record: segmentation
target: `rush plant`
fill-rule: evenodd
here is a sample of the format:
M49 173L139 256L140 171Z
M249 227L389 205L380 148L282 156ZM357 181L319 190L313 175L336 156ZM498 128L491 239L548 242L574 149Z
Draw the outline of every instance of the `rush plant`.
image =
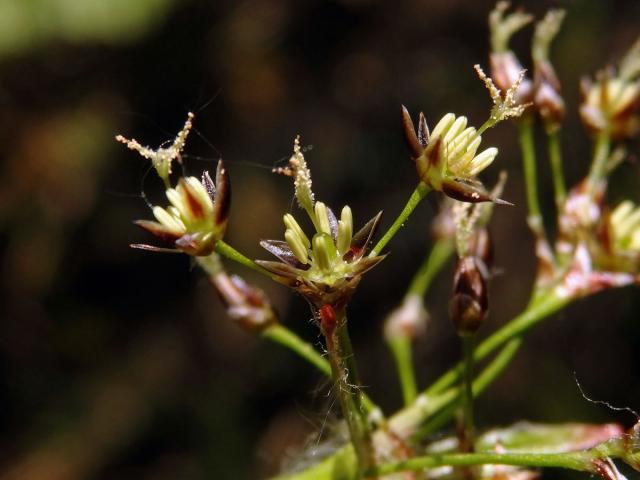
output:
M131 245L144 250L175 251L191 256L205 272L224 303L230 318L243 328L290 349L332 379L349 439L332 453L299 471L282 472L282 479L445 478L484 479L532 479L540 468L567 468L611 480L624 478L614 459L640 471L640 423L626 432L621 426L570 424L548 425L520 423L505 429L478 432L474 422L473 401L510 365L529 329L577 300L606 289L640 283L640 199L628 199L610 207L606 200L607 177L624 157L619 142L636 135L640 124L637 112L640 101L640 41L616 64L583 81L579 112L593 146L593 158L583 180L570 188L565 185L560 138L566 107L549 54L552 41L559 30L566 12L554 9L535 24L531 50L533 70L527 73L509 46L510 37L535 19L523 11L508 12L509 4L500 1L490 15L490 77L476 64L475 69L493 101L486 121L476 129L463 114L447 113L431 129L421 112L415 125L406 107L401 108L402 131L417 172L416 185L404 208L380 236L381 212L358 229L357 214L347 204L336 213L313 193L311 172L297 137L287 166L276 171L291 178L300 214L284 213L282 240L260 240L260 245L276 259L251 260L224 241L231 197L230 175L221 159L214 178L207 172L197 177L173 178L172 163L179 160L194 118L190 113L182 131L168 148L152 149L118 135L117 139L150 160L165 186L167 203L152 207L153 220L140 220L135 223L158 238L162 245ZM384 412L361 389L357 359L350 342L348 312L364 274L395 256L386 247L426 195L443 195L440 214L434 223L434 243L395 310L386 318L384 334L398 373L404 406L395 413ZM492 250L488 229L491 218L509 203L500 199L506 174L489 190L477 178L496 158L499 148L482 146L482 133L508 119L516 123L521 150L528 211L527 222L534 236L538 268L530 300L518 315L478 344L476 334L486 321L490 306L487 293L492 271ZM450 318L462 344L463 359L426 388L417 385L412 358L412 344L424 335L427 316L424 297L434 277L450 257L457 259L449 305ZM302 340L283 324L260 289L227 272L225 259L252 269L306 298L325 344L322 352ZM546 138L557 212L555 239L546 233L537 193L537 162L533 134L539 125ZM433 434L455 419L456 436L433 442ZM473 367L480 360L488 360L481 371Z

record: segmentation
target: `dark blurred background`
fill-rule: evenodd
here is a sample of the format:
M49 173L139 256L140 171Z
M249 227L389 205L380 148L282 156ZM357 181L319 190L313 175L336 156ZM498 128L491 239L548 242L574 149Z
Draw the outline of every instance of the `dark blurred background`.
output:
M414 113L423 110L431 124L448 111L468 115L475 126L485 120L491 100L471 68L476 62L487 66L489 1L333 1L257 0L242 1L170 0L0 0L0 135L2 150L0 186L0 480L262 478L302 458L305 446L314 444L325 422L332 423L330 388L317 372L289 353L242 332L227 319L205 278L185 257L129 250L128 243L151 240L132 225L132 220L151 217L140 191L154 201L163 202L161 186L143 159L113 141L118 132L155 147L174 137L190 110L196 112L195 129L187 144L184 169L189 174L212 168L220 155L227 161L235 190L227 240L252 258L269 257L257 246L257 239L282 237L281 214L293 208L290 180L269 173L289 157L294 136L300 132L314 176L315 193L337 209L349 202L359 225L382 208L387 226L415 186L416 178L399 130L399 104L404 103ZM522 418L542 422L576 421L633 423L633 417L584 400L577 388L574 373L590 396L620 406L640 407L639 292L631 288L604 293L575 305L536 329L510 368L477 403L480 426L503 425ZM563 2L522 2L538 16L551 6L565 6L570 12L552 53L570 108L562 138L567 176L572 183L585 174L591 148L576 116L578 78L619 57L639 34L640 2L575 0ZM351 308L351 328L364 380L371 395L390 413L401 404L394 369L380 337L384 316L398 301L430 242L429 225L438 207L435 196L423 204L391 244L389 258L365 278ZM514 208L497 208L492 222L498 266L503 272L492 284L492 317L485 335L524 308L534 268L531 237L526 229L522 175L513 125L504 124L485 135L485 145L499 145L501 153L485 178L491 183L501 168L509 169L510 180L504 197L516 203ZM427 298L432 315L427 336L415 351L422 386L458 359L459 348L446 314L451 278L450 266L439 276ZM304 301L234 265L228 266L267 290L287 325L311 342L320 342ZM635 156L614 175L610 196L613 202L629 195L639 201L640 174ZM541 198L548 213L553 214L552 188L540 142ZM515 37L514 46L526 65L531 27Z

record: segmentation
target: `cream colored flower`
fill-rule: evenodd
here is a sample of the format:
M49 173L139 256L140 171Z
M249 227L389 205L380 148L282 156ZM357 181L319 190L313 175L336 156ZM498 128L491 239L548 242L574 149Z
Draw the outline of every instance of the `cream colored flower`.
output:
M218 164L215 184L206 171L203 175L202 180L192 177L181 178L175 188L168 188L165 193L170 204L166 207L154 206L152 210L156 221L140 220L134 223L165 241L170 242L175 249L191 255L200 256L209 254L213 251L216 241L222 238L226 228L230 199L230 186L228 174L221 159ZM152 250L164 250L164 249L144 244L135 244L131 247Z

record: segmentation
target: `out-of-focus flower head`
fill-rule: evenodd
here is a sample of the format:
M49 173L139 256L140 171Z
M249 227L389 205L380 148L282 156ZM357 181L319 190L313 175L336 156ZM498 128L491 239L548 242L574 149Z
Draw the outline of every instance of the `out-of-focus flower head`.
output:
M487 129L508 118L520 116L527 106L516 104L515 95L523 78L523 71L504 97L478 65L474 67L489 91L494 104L491 110L489 118L479 129L467 126L467 118L449 113L444 116L430 134L424 115L420 113L417 132L406 108L402 107L403 132L413 160L415 161L419 177L422 183L459 201L474 203L491 201L498 203L507 203L489 194L475 177L493 162L498 152L498 148L490 147L477 154L482 139L481 134Z
M491 76L498 89L505 94L509 89L519 78L523 69L515 54L509 47L509 41L514 34L533 21L533 15L519 11L505 14L511 4L506 1L499 1L489 16L490 38L491 45L490 64ZM520 104L527 104L533 100L533 84L530 79L522 78L520 87L515 94L515 101Z
M611 68L599 72L595 82L588 78L583 78L581 85L583 99L580 108L581 119L589 131L596 134L605 131L609 131L613 137L618 139L630 137L637 132L640 127L640 120L637 115L637 111L640 104L640 38L620 62L617 71Z
M298 137L294 144L294 153L290 159L288 166L277 170L293 178L298 205L307 213L316 232L309 238L292 214L285 214L283 219L285 227L285 241L275 240L264 240L260 242L261 246L278 258L280 262L259 260L255 262L279 277L280 281L295 289L315 305L331 304L348 299L359 282L362 274L377 265L385 256L377 256L371 257L366 255L371 247L371 241L380 220L381 213L375 216L358 232L354 234L352 214L350 206L343 206L339 221L330 208L323 203L315 200L312 188L311 175L300 147Z
M134 140L127 140L120 136L116 138L134 150L138 151L142 156L151 160L160 178L165 182L166 188L165 194L170 203L167 207L153 206L152 211L156 221L139 220L134 223L167 243L171 249L144 244L132 244L133 248L157 251L178 251L194 256L205 256L212 253L218 240L222 239L226 229L231 198L231 190L229 176L222 160L218 161L215 184L208 172L204 172L200 180L192 176L180 178L175 188L170 183L171 162L178 157L191 126L193 114L189 114L187 121L171 147L154 151L140 145Z
M548 11L542 20L536 24L532 47L532 56L534 64L534 77L533 102L536 110L542 119L547 131L553 131L558 129L565 115L565 103L561 95L561 85L549 58L549 46L559 31L566 13L563 9L553 9Z
M216 289L226 308L227 313L233 321L245 330L261 332L278 321L277 316L264 292L256 287L248 284L241 277L234 275L230 276L222 271L220 273L210 276L210 280Z
M601 255L597 256L598 261L606 268L618 271L640 274L640 208L628 199L618 205L615 209L605 216L598 236L599 244L602 248Z

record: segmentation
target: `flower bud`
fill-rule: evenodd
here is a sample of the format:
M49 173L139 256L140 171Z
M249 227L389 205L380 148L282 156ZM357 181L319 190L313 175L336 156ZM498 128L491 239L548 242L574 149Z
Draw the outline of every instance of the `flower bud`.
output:
M266 296L263 291L246 283L243 279L238 276L229 276L225 273L219 273L209 277L224 304L228 315L244 329L253 332L260 332L278 321L277 317Z
M491 76L503 97L518 80L523 68L513 51L509 49L509 43L512 36L518 31L530 23L533 19L532 15L519 11L507 13L509 2L500 1L489 16L490 37L491 43L490 66ZM531 80L523 78L520 85L514 96L516 104L523 105L531 102L533 95L533 86Z
M552 41L558 33L565 16L566 11L558 9L549 10L544 18L536 24L532 47L532 55L534 63L534 85L533 102L548 132L552 132L558 129L565 115L565 104L560 92L560 83L549 59L549 49Z
M489 59L491 77L497 87L503 95L517 81L518 77L523 70L523 68L513 51L508 50L500 52L491 52ZM523 105L533 101L533 83L529 78L524 78L521 83L515 95L515 100L517 104Z
M385 323L385 337L389 340L396 338L405 338L414 339L425 332L429 316L427 310L425 309L423 300L421 295L411 294L406 296L401 305L390 314Z
M466 256L459 259L455 270L454 277L452 297L449 304L449 312L457 332L461 336L474 335L487 318L488 310L488 294L487 290L488 272L486 265L479 258L472 256Z

